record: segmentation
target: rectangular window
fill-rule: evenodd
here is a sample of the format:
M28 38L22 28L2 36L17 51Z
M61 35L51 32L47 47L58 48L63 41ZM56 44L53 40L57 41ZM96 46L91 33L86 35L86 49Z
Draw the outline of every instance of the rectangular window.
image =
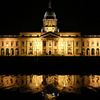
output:
M43 41L43 46L46 46L46 41Z
M82 46L84 46L84 42L82 42Z
M18 40L17 42L16 40L16 46L20 45L19 44Z
M64 49L62 49L62 54L64 54Z
M4 46L4 42L2 40L2 46Z
M30 42L30 46L32 46L32 42Z
M89 46L89 41L86 42L87 46Z
M73 42L69 41L67 42L68 46L71 46L71 43Z
M7 40L6 45L7 47L9 43L9 42Z
M80 42L76 41L76 47L78 47L79 43Z
M79 54L79 49L76 49L76 54Z
M11 41L11 46L13 46L14 45L14 41Z
M93 43L92 41L91 46L94 46L94 42Z
M55 41L54 44L54 46L57 46L57 41Z
M51 46L51 42L49 42L49 46Z
M21 54L24 54L24 49L22 49L21 52Z
M22 41L22 46L24 46L24 41Z
M70 48L67 49L68 54L72 55L70 54L72 54L72 49Z
M54 49L54 53L57 54L57 49Z
M99 46L99 42L97 42L97 46Z
M43 53L46 54L46 49L43 49Z

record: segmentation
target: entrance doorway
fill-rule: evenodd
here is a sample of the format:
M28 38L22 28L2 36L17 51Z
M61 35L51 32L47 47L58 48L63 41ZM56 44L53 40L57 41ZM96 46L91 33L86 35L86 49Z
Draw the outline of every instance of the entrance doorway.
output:
M51 51L49 51L49 55L51 55Z

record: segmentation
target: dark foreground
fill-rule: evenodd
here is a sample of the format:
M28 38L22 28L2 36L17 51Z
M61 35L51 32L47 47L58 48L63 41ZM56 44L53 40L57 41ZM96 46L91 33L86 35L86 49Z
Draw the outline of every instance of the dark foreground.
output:
M32 74L30 73L37 74L99 74L100 70L100 57L54 57L48 56L50 57L0 57L0 74L21 74L19 73L26 74Z
M25 100L23 99L28 100L44 100L44 95L40 92L34 94L30 92L26 92L20 93L19 90L13 91L15 90L4 90L0 89L0 97L3 99L0 99L1 100L9 99L10 100L16 100L14 99L21 100L19 99ZM100 90L97 91L97 92L90 90L86 88L83 88L81 89L79 94L75 93L67 93L63 92L59 94L59 96L55 99L58 100L72 100L70 99L75 100L80 99L78 100L83 99L84 100L84 99L88 100L86 99L91 99L92 97L93 100L97 100L98 99L99 100L100 96Z

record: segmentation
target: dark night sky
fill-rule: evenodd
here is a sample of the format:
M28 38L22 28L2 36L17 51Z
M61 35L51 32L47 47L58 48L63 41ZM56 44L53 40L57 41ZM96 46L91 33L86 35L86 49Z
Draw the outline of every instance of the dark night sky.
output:
M92 33L100 34L100 17L99 12L100 14L100 6L99 1L93 0L95 1L81 0L77 0L79 1L73 0L52 0L52 7L54 10L57 16L58 20L58 26L60 29L60 31L80 31L84 33L84 34L87 33L87 34ZM48 7L48 1L50 0L33 0L32 2L27 1L21 2L15 1L13 0L13 2L7 1L2 1L0 4L0 33L3 34L1 33L11 34L23 31L40 31L42 26L42 21L44 14Z

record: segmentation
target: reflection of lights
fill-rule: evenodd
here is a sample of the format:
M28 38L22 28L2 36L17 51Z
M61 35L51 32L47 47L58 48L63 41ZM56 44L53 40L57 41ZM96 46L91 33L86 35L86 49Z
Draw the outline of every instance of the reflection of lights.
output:
M64 88L66 86L64 82Z
M53 82L55 78L55 76L56 76L58 80L57 79L58 84L59 85L55 86L58 90L69 91L74 91L75 88L80 88L76 86L78 86L79 84L79 86L83 84L80 84L81 82L86 83L83 85L86 87L100 88L100 75L93 75L85 76L85 78L83 75L82 79L78 76L74 75L56 75L54 76L49 76L47 79L47 81L50 81L52 85L55 82ZM34 92L42 91L45 86L42 84L43 80L43 75L29 75L27 76L27 80L26 80L26 76L23 76L23 78L24 81L27 81L25 84L24 83L22 84L20 84L22 79L21 78L22 76L18 76L8 75L9 76L5 75L0 75L0 87L7 87L5 88L14 87L18 86L17 87L24 84L24 85L29 86L29 89L36 91ZM55 96L59 96L59 93L55 92L51 94L51 95L55 97ZM77 83L77 78L79 82L80 81L80 83L78 83L78 85L77 85L76 81ZM84 78L84 82L82 81L81 80ZM45 95L43 91L42 94L43 95ZM49 84L49 82L46 83Z
M55 96L55 93L52 93L53 96Z

